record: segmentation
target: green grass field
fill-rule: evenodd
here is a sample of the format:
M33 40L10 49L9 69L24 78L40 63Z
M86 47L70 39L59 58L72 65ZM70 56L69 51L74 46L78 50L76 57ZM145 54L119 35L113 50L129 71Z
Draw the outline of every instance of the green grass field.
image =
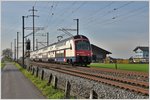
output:
M117 64L117 69L125 70L134 71L148 72L149 72L149 64ZM92 67L103 68L108 68L115 69L115 64L110 64L96 63L92 63L88 66Z

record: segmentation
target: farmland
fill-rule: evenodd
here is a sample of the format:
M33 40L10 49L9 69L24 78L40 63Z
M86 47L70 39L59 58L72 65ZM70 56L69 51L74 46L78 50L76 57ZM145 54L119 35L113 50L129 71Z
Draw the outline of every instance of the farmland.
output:
M123 70L134 71L147 72L149 72L149 64L117 64L117 69ZM101 68L108 68L115 69L115 67L116 69L115 64L111 64L97 63L92 63L88 66L92 67Z

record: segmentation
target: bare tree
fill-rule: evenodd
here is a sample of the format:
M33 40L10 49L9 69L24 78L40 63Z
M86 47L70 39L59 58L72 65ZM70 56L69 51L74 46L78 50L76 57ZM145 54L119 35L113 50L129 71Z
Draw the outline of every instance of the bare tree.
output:
M12 58L12 54L13 56L12 51L12 50L8 48L4 49L2 52L2 56L10 58Z

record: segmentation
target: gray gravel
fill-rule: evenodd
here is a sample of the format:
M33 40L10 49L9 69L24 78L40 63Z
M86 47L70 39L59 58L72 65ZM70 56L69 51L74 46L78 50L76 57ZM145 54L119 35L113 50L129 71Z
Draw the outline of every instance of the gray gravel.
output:
M44 68L40 68L39 73L40 74L42 73L40 72L44 69L44 76L45 74L44 79L47 80L48 80L50 74L54 75L52 76L57 76L58 80L57 87L63 90L65 89L66 80L67 81L69 81L71 85L71 95L74 96L79 99L86 99L90 97L90 91L93 90L97 93L99 99L148 99L149 97L150 96L145 96L141 94L137 93L127 90L112 86L99 82L97 82L93 81L78 77L65 74L64 74L47 69ZM35 68L37 67L35 66L34 66ZM52 80L53 82L53 79Z
M140 81L147 82L149 81L149 78L147 78L140 76L128 75L121 73L107 72L106 72L102 70L92 70L94 71L87 69L89 68L83 68L83 69L79 67L78 69L78 67L74 68L82 71L85 71L90 73L101 74L113 76L115 77L119 77L127 79L132 79Z

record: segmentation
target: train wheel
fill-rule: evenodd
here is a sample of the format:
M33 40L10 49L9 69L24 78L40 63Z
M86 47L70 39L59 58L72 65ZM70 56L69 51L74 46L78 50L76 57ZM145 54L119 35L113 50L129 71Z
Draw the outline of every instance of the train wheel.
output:
M67 63L69 64L69 59L67 59Z
M84 64L85 67L87 67L87 64Z
M78 65L83 66L83 64L81 63Z
M72 59L71 60L70 58L69 63L72 64Z
M73 61L71 65L74 66L74 65Z

